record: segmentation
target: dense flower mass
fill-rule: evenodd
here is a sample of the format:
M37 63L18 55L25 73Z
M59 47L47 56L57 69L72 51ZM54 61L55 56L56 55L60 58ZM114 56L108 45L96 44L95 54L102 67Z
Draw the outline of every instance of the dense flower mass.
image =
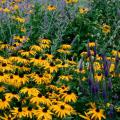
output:
M120 86L119 82L120 76L120 47L118 31L119 31L119 22L115 23L118 18L118 15L112 23L114 16L107 21L107 17L111 15L106 9L99 8L99 5L104 5L99 1L85 1L83 6L81 0L39 0L32 1L28 0L0 0L0 120L73 120L71 119L78 120L119 120L120 104L119 102L120 98ZM106 6L113 5L112 1L105 0ZM111 8L108 7L110 13ZM113 22L116 26L112 25Z

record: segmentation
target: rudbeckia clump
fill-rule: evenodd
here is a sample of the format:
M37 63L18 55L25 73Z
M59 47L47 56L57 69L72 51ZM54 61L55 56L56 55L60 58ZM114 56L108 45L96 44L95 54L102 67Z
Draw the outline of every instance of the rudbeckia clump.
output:
M115 2L106 0L101 4L100 0L87 1L75 0L8 0L0 0L0 120L74 120L119 120L120 104L120 86L119 82L120 76L120 60L119 26L119 2Z

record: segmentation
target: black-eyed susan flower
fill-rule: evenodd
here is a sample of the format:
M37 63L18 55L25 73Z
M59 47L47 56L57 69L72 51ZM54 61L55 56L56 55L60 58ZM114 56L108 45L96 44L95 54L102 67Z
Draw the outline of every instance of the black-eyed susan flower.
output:
M46 96L44 96L40 93L36 96L31 98L30 101L32 104L36 104L38 107L39 104L43 104L49 106L51 105L51 101L48 99L44 97Z
M53 5L48 5L47 8L48 11L53 11L57 9L57 7Z
M79 12L82 14L84 14L88 12L90 10L87 8L79 8Z
M15 107L11 110L11 114L16 118L21 118L25 116L25 109L24 111L22 107Z
M9 8L5 8L4 7L3 12L8 13L12 12L11 11Z
M3 96L1 100L0 98L0 110L3 110L10 107L9 100L4 97L6 96Z
M69 81L73 79L72 75L60 75L59 78L61 80Z
M81 114L78 115L85 120L91 120L90 116L85 112L85 116Z
M74 93L69 90L70 91L65 92L59 95L61 96L61 97L64 101L65 102L76 102L77 101L77 97Z
M0 85L0 92L6 91L5 90L6 88L4 86Z
M93 65L95 71L99 71L98 70L100 71L102 68L101 64L98 62L94 62Z
M103 24L102 28L102 32L106 34L109 33L110 33L111 29L111 27L109 25L105 24Z
M89 47L93 47L97 45L96 44L95 42L90 42L88 43Z
M30 47L30 51L31 50L38 52L42 52L43 51L42 47L41 47L37 45L33 45Z
M72 46L68 44L64 44L60 46L61 49L65 50L69 50L73 47Z
M59 93L62 93L69 90L71 88L69 86L63 85L59 88Z
M20 92L21 93L26 94L27 92L28 96L36 96L40 93L38 89L33 87L25 87L21 89Z
M100 81L103 79L103 74L99 72L100 73L95 73L95 80Z
M51 43L52 42L48 39L40 39L37 41L41 44L46 44L50 45Z
M72 108L73 107L63 102L59 102L56 104L51 106L50 109L54 112L57 117L61 118L65 118L67 116L71 116L69 115L75 114L75 110Z
M48 65L50 66L45 67L48 68L50 73L57 72L58 71L58 67L52 62Z
M23 50L19 51L21 55L21 56L25 57L24 56L28 57L33 56L37 53L36 52L32 50L26 51Z
M79 1L77 0L66 0L64 1L68 4L73 3L77 3Z
M14 120L16 118L14 117L10 114L9 115L5 114L3 115L5 116L0 116L0 119L3 120Z
M66 3L72 3L72 0L65 0Z
M6 93L4 94L6 99L10 100L10 102L13 98L17 98L15 99L20 100L20 98L18 94L14 92L10 93Z
M53 114L49 109L45 108L40 108L34 112L34 114L37 118L39 120L43 120L41 119L48 120L52 120L52 114Z
M23 107L24 114L24 118L25 117L32 119L33 115L35 111L35 109L31 106L27 106L29 107Z
M92 102L91 107L93 108L89 108L87 114L92 117L90 118L96 120L100 120L103 119L101 118L106 119L105 115L104 114L104 110L102 109L97 108L94 102L93 104Z

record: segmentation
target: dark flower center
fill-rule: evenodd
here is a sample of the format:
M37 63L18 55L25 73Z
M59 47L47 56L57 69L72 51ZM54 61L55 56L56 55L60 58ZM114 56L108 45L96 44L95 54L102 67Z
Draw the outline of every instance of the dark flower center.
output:
M51 63L50 64L51 67L55 66L53 62Z
M36 74L40 74L40 72L38 71L36 71Z
M22 112L22 108L20 106L18 109L19 112Z
M49 93L52 93L54 91L50 90Z
M0 76L3 76L4 75L1 71L0 74Z
M8 65L6 63L2 63L2 67L4 67Z
M60 107L62 110L66 108L64 107L66 106L62 105Z
M32 109L31 105L29 108L28 106L28 110L31 111Z
M67 94L71 95L69 94L73 93L71 91L67 91Z
M41 74L39 74L39 77L43 77L43 75Z
M44 56L40 59L45 60L46 58L46 56Z
M65 87L63 86L60 88L65 89Z
M49 98L49 95L47 95L44 97Z
M39 55L37 53L35 56L35 59L39 59Z
M32 85L30 84L29 83L28 88L32 88Z
M98 73L98 76L101 76L101 73Z
M17 92L15 91L13 91L12 94L17 94Z
M13 46L16 47L18 45L14 44Z
M21 36L20 34L20 38L23 38L22 34Z
M97 108L96 111L97 112L101 111Z
M16 70L15 75L18 75L18 71L17 72Z
M19 77L22 78L24 77L24 74L19 74Z
M11 120L11 117L8 117L8 120Z
M21 64L20 67L23 67L23 64Z
M13 79L13 75L10 75L10 79Z
M6 99L5 97L2 97L2 100L3 102L7 100Z
M47 112L47 110L49 109L45 108L41 111L46 112Z
M41 98L42 96L41 92L40 94L39 92L38 97Z

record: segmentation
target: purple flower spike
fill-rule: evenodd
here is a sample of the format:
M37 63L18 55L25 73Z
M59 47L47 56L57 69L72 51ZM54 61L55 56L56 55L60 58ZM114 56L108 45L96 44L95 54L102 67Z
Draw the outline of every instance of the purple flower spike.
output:
M92 86L93 82L93 81L92 77L89 77L88 79L88 83L90 87Z
M112 82L110 77L108 80L108 89L110 89L111 91L112 87Z
M97 50L95 45L94 47L94 54L95 58L97 54Z
M103 88L102 95L105 102L107 102L107 96L106 85L107 84L103 83Z

